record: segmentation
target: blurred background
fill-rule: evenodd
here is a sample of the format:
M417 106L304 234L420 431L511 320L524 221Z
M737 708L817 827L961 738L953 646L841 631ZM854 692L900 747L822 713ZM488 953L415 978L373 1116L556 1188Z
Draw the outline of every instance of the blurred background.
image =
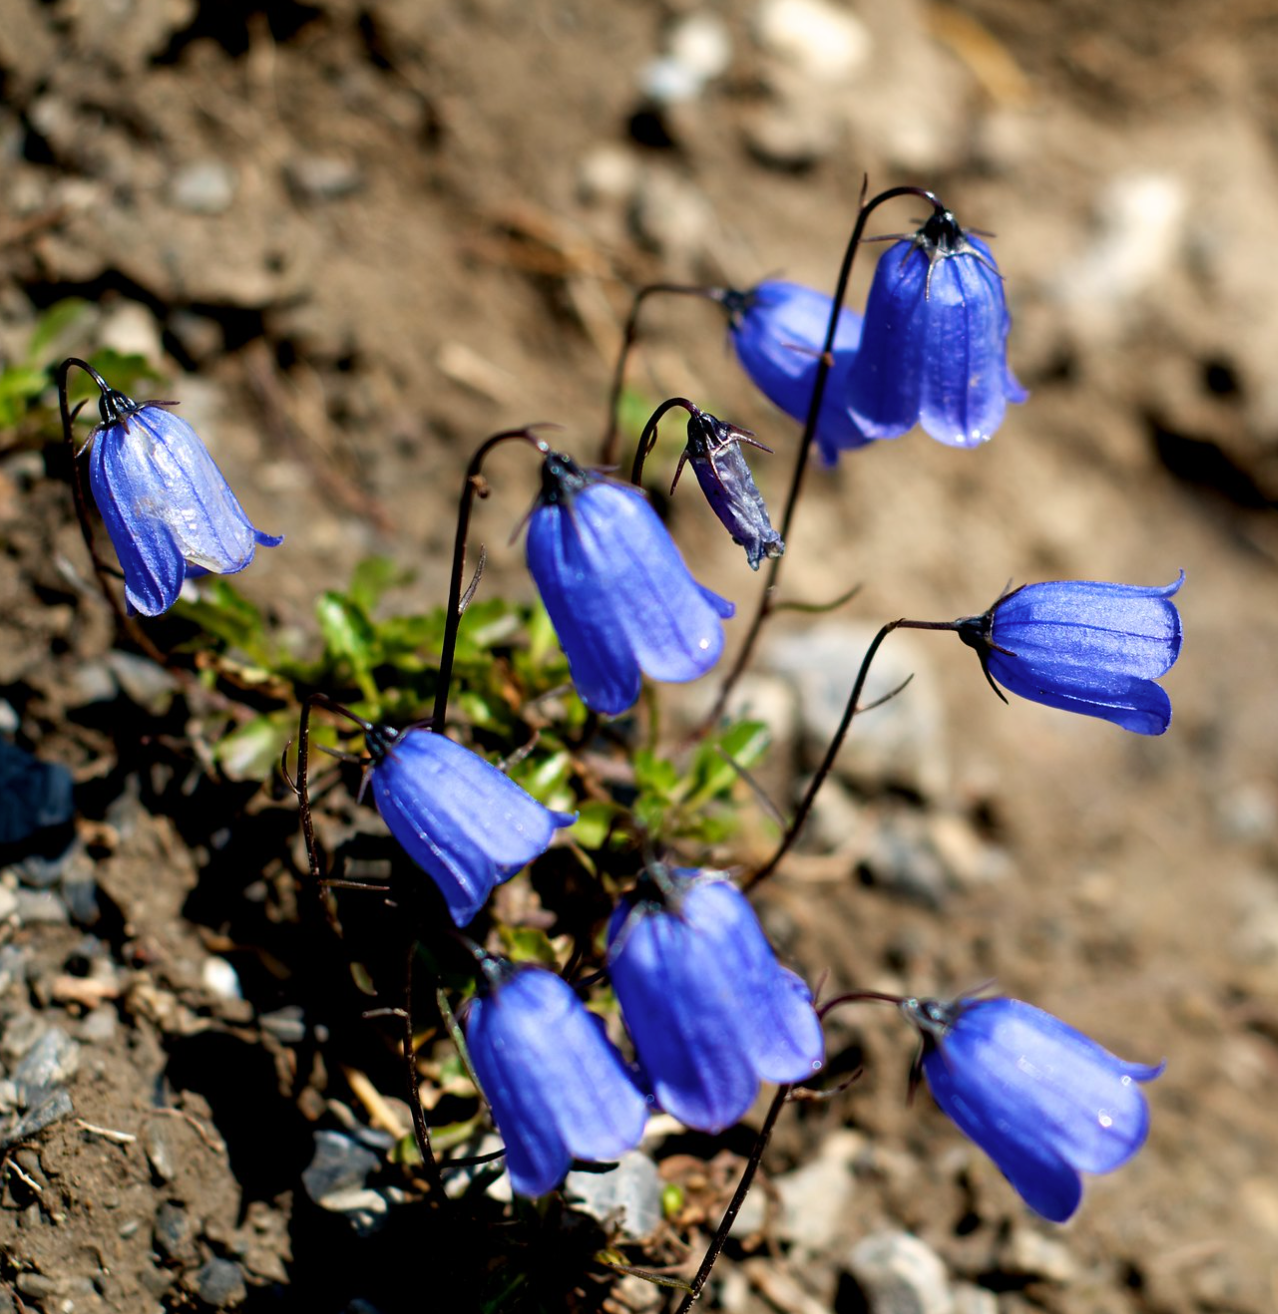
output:
M610 374L634 287L655 280L743 286L778 275L831 291L862 186L924 185L993 239L1013 317L1009 360L1031 395L982 450L950 451L918 431L812 470L785 560L783 598L820 603L861 585L854 601L829 615L779 617L740 699L776 726L768 783L783 797L803 775L875 629L898 615L941 620L984 610L1010 581L1078 578L1165 585L1183 568L1184 653L1165 682L1176 713L1162 740L992 696L973 657L948 635L894 634L883 654L883 684L915 675L901 699L858 724L805 843L766 890L760 913L790 961L827 985L952 994L987 981L1058 1014L1127 1059L1169 1062L1151 1097L1151 1143L1127 1170L1092 1184L1079 1219L1063 1230L1041 1225L925 1098L903 1105L910 1039L888 1009L832 1019L831 1048L865 1076L835 1102L796 1115L770 1155L771 1205L736 1237L709 1299L727 1310L1266 1311L1278 1290L1278 777L1278 519L1278 261L1278 14L1270 0L1027 3L798 0L600 5L581 0L222 0L0 0L0 351L10 367L106 348L145 356L213 451L256 524L287 539L236 582L287 634L313 632L313 598L375 552L415 571L384 607L420 610L443 603L461 470L484 435L537 420L563 426L551 439L589 462L599 450ZM114 1255L118 1286L83 1292L84 1308L291 1307L318 1234L299 1221L301 1186L284 1171L250 1184L212 1107L231 1159L209 1152L196 1210L169 1177L61 1131L66 1225L60 1232L5 1198L0 1277L87 1274L86 1246ZM0 687L12 732L88 781L110 755L111 728L81 674L109 641L107 612L92 596L65 486L45 478L42 441L15 419L0 460ZM676 394L754 431L776 454L750 456L761 486L779 510L799 433L738 371L714 306L679 297L650 303L629 374L629 420ZM225 932L226 907L198 898L210 859L173 827L137 808L114 855L113 897L177 999ZM507 447L493 461L475 532L490 550L483 593L533 596L512 533L536 491L534 462ZM120 1120L143 1098L127 1069L181 1083L176 1022L131 1014L91 1052ZM749 614L759 584L685 483L668 507L671 528L699 577ZM157 1293L143 1279L156 1209L177 1199L202 1221L160 1267L171 1280ZM211 1255L232 1255L248 1286L238 1303L186 1280ZM892 1304L867 1236L902 1244L913 1304ZM8 1021L58 1001L8 982L0 1010ZM907 199L878 212L874 232L907 231L922 215ZM665 488L682 442L667 436L648 465L651 486ZM614 1308L660 1308L661 1292L629 1281ZM32 335L70 298L88 303L47 342ZM879 247L859 257L848 304L861 308ZM727 1169L706 1187L709 1218L726 1198ZM673 698L690 715L714 692L692 687ZM76 931L39 961L61 971ZM125 1238L107 1194L142 1223ZM362 1262L349 1228L325 1243ZM66 1297L26 1283L27 1306ZM269 1056L254 1077L277 1098Z

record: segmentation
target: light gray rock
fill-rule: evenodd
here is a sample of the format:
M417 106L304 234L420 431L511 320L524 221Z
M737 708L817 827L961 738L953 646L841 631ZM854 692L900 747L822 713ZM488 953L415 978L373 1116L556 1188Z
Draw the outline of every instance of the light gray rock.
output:
M953 1314L953 1300L945 1267L938 1255L920 1239L909 1233L892 1231L873 1234L854 1246L847 1260L848 1271L865 1294L871 1314Z
M311 1163L302 1173L303 1186L311 1199L322 1207L342 1212L342 1206L331 1203L334 1198L364 1187L367 1178L381 1163L379 1156L361 1146L344 1134L330 1131L316 1131L314 1141L315 1148Z
M207 159L194 161L181 167L173 177L170 186L170 198L177 208L193 213L208 215L218 215L226 212L234 202L238 180L234 169L220 160Z
M618 1226L625 1237L641 1241L654 1233L662 1220L662 1183L655 1164L646 1154L636 1150L623 1155L615 1168L607 1172L574 1171L569 1173L564 1184L565 1195L573 1207L602 1223Z

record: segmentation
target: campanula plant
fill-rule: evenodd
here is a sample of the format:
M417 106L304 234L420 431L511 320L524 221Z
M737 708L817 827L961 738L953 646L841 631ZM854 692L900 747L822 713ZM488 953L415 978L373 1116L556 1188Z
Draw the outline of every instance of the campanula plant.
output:
M1167 587L1143 587L1101 582L1059 581L1027 585L1003 596L984 614L955 622L960 637L979 654L984 672L997 693L999 685L1030 701L1104 719L1139 734L1158 735L1167 730L1171 717L1170 699L1155 680L1169 670L1179 656L1182 640L1181 618L1172 599L1184 581L1184 572Z
M506 1147L506 1164L514 1191L524 1196L539 1196L561 1183L573 1158L609 1162L637 1145L646 1122L647 1105L603 1031L602 1023L585 1008L571 986L551 971L532 966L517 966L484 954L481 993L470 1003L465 1034L471 1061Z
M901 1011L918 1029L923 1041L922 1069L937 1104L991 1158L1030 1207L1051 1222L1065 1222L1078 1209L1082 1192L1081 1173L1108 1173L1126 1164L1144 1144L1148 1129L1148 1107L1138 1084L1158 1078L1164 1067L1125 1062L1052 1015L1012 998L983 998L952 1001L906 999Z
M879 260L869 295L859 349L846 376L843 398L854 423L868 438L885 439L901 436L918 423L934 438L947 445L968 448L987 442L1001 423L1007 402L1023 402L1028 395L1012 374L1006 362L1006 342L1010 325L1002 281L991 251L982 238L960 228L952 212L938 207L920 230L893 245Z
M160 615L174 605L186 577L206 573L235 574L252 562L257 545L276 547L283 540L254 528L194 428L156 402L137 403L99 381L101 423L90 438L88 481L124 573L126 601L130 610L148 616Z
M653 869L635 893L618 905L609 927L608 970L641 1065L662 1108L692 1128L715 1133L741 1119L754 1100L761 1080L788 1084L809 1079L824 1065L823 1034L806 985L779 964L748 900L723 874L689 869Z
M783 555L785 547L781 534L772 526L764 500L754 480L741 448L744 443L770 451L754 440L753 435L698 409L690 411L687 427L687 444L681 456L671 487L672 494L685 463L690 463L706 500L735 543L744 548L749 566L757 571L762 560Z
M798 283L769 280L747 291L729 290L718 297L729 316L731 342L741 365L757 388L778 408L798 421L805 422L833 306L833 298ZM847 375L862 338L861 316L845 308L839 311L832 351L833 362L815 432L815 441L824 465L834 465L840 451L864 446L870 439L856 426L843 401Z
M662 522L642 492L582 469L567 454L550 452L542 465L542 491L529 520L526 560L568 660L573 681L584 703L594 711L615 715L628 709L639 697L642 673L657 681L688 682L708 672L720 658L724 641L722 621L733 614L733 605L696 583Z
M442 893L455 925L464 926L474 918L495 886L507 880L548 848L555 830L573 824L574 815L550 811L482 757L442 735L417 726L398 731L383 725L366 728L366 743L372 760L367 774L376 806L391 832L410 857L431 876Z

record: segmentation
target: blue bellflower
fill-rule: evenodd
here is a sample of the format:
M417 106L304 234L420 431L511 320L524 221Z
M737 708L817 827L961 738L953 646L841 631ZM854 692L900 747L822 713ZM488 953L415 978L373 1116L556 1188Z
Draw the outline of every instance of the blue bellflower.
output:
M155 402L138 404L117 391L104 391L99 402L103 421L90 438L89 475L91 489L124 573L126 600L130 611L149 616L159 615L174 605L186 576L206 573L235 574L251 564L257 545L275 547L283 540L254 528L204 445L190 425Z
M729 291L720 299L730 318L730 336L740 363L757 388L778 408L799 422L805 422L833 305L832 298L802 285L781 281L767 281L748 291ZM846 308L840 310L832 349L833 363L826 382L815 438L823 464L833 466L840 451L867 445L869 438L858 429L843 404L847 376L862 339L861 317Z
M1139 1085L1160 1076L1164 1065L1150 1066L1122 1061L1054 1016L1008 997L951 1001L908 999L900 1007L924 1038L923 1071L937 1104L995 1163L1033 1211L1054 1222L1065 1222L1077 1210L1082 1194L1081 1172L1106 1173L1125 1165L1143 1145L1148 1131L1148 1109Z
M724 641L721 621L734 613L733 605L695 582L664 525L641 492L582 469L566 454L550 453L544 463L541 495L529 521L526 555L528 565L566 655L574 683L585 705L602 714L618 714L632 706L639 696L642 673L657 681L688 682L708 672L720 658Z
M713 1133L735 1123L749 1110L762 1080L788 1084L808 1079L824 1065L824 1038L808 989L798 977L780 966L745 895L720 874L676 869L664 877L672 888L665 896L644 891L619 904L609 927L609 974L640 1062L660 1106L691 1128Z
M1006 342L1010 324L1001 278L989 247L978 237L961 229L950 210L937 210L918 233L893 245L879 260L868 299L861 344L847 377L844 397L852 419L867 436L877 439L897 438L918 423L938 442L967 449L987 442L1001 423L1007 402L1023 402L1028 395L1012 374L1006 362Z
M573 824L574 815L551 812L485 759L442 735L415 726L401 731L376 726L366 736L372 761L368 775L377 808L389 829L414 862L430 875L442 893L456 926L469 924L497 884L504 882L548 848L555 829Z
M778 531L773 528L762 496L754 480L741 448L743 442L770 451L754 440L753 435L702 411L690 411L687 428L688 440L671 486L672 494L685 461L690 462L706 500L735 543L744 548L749 566L757 571L762 559L782 556L785 546Z
M600 1020L587 1011L571 986L548 970L484 959L488 988L470 1003L465 1032L470 1058L506 1148L506 1164L514 1190L524 1196L540 1196L561 1183L573 1159L611 1162L639 1143L648 1107L605 1035Z
M1057 708L1102 718L1135 733L1161 735L1171 722L1171 703L1165 691L1153 682L1175 663L1182 644L1181 619L1172 598L1183 584L1184 572L1168 587L1142 587L1100 582L1064 581L1029 584L1004 596L985 614L956 622L960 638L977 651L988 679L999 695L999 684L1023 698Z

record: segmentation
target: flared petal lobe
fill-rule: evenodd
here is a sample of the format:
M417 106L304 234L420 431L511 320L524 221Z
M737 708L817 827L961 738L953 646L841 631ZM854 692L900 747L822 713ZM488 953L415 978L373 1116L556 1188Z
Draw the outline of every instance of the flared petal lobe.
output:
M126 598L131 609L145 615L158 615L173 604L188 573L234 574L248 567L257 545L277 546L283 539L255 530L196 432L184 421L153 402L139 406L114 393L120 404L111 408L112 419L95 430L89 460L90 486L125 574Z
M832 298L813 289L791 282L767 281L746 292L729 293L723 302L731 317L730 334L738 359L755 386L777 407L796 420L805 423L833 304ZM815 437L824 464L833 466L840 451L864 446L870 439L856 428L843 402L846 376L861 342L861 318L853 312L841 308L833 344L833 364L826 384Z
M979 238L962 230L949 211L937 211L918 233L893 245L880 259L870 291L860 349L848 372L844 397L852 420L871 438L896 438L918 423L936 440L952 446L975 447L988 440L1001 422L1008 402L1023 402L1027 395L1006 364L1006 341L1010 324L1002 282L989 247Z
M457 927L469 924L494 889L546 850L556 829L573 824L574 816L550 811L483 758L443 736L420 728L397 732L381 728L368 739L375 760L369 772L374 801L389 829L411 858L436 881Z
M676 870L671 876L677 893L669 907L655 900L624 901L613 916L609 934L609 970L625 1022L659 1105L690 1127L709 1132L718 1132L743 1117L756 1096L760 1080L795 1082L810 1078L823 1065L824 1043L820 1025L803 982L779 966L746 897L717 874Z
M1171 704L1165 691L1153 682L1176 662L1182 643L1181 617L1172 599L1183 583L1183 572L1170 586L1149 588L1090 581L1055 581L1026 586L1002 598L977 624L984 634L964 639L978 649L990 677L1016 695L1054 707L1102 718L1133 732L1154 735L1164 733L1171 720Z
M704 675L720 658L724 641L721 620L732 615L733 605L695 583L670 535L642 493L583 471L563 454L551 454L544 468L542 497L530 519L526 560L569 662L572 678L584 702L595 711L615 715L628 709L639 696L639 671L657 681L686 682Z
M924 1075L940 1108L995 1161L1032 1209L1055 1222L1063 1222L1073 1214L1082 1198L1081 1172L1106 1173L1121 1167L1142 1147L1148 1131L1148 1108L1138 1084L1157 1078L1164 1068L1125 1062L1053 1016L1015 999L960 1000L952 1004L912 1000L903 1007L925 1036Z
M567 983L549 971L534 967L504 970L504 979L472 1002L466 1024L467 1044L473 1065L506 1146L506 1163L515 1192L528 1196L540 1196L561 1182L573 1158L599 1162L617 1158L639 1143L648 1107L598 1023Z

